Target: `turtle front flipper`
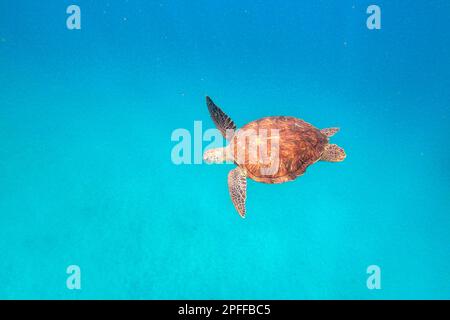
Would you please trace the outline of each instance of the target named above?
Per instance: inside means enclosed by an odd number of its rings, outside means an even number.
[[[233,130],[233,133],[236,129],[236,126],[229,116],[228,117],[207,95],[206,100],[208,109],[211,117],[219,131],[220,131],[225,138],[230,139],[231,137],[227,137],[227,130]]]
[[[245,171],[242,168],[238,167],[229,172],[228,177],[228,182],[229,192],[233,203],[236,209],[242,218],[244,218],[246,213],[245,203],[246,201],[247,176]]]
[[[320,160],[324,161],[333,162],[339,162],[343,161],[346,157],[345,150],[335,144],[329,144],[327,145],[326,145],[325,149],[320,159]]]

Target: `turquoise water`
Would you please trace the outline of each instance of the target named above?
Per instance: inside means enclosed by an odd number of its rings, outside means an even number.
[[[367,30],[366,9],[373,1],[134,1],[77,0],[44,2],[3,0],[0,9],[0,298],[103,299],[339,299],[450,298],[450,149],[448,145],[450,97],[450,30],[448,24],[449,1],[375,1],[382,9],[382,30]],[[301,118],[320,128],[338,125],[342,130],[331,140],[346,149],[347,159],[341,163],[317,163],[296,181],[279,185],[248,182],[247,219],[240,219],[228,196],[227,175],[234,165],[173,165],[171,133],[178,128],[193,130],[195,120],[203,121],[203,130],[213,127],[203,98],[208,94],[231,116],[238,126],[268,115],[287,115]],[[80,5],[82,30],[66,29],[66,7],[73,3]],[[73,263],[81,268],[81,290],[66,289],[66,268]],[[370,264],[381,267],[381,290],[368,290],[366,269]]]

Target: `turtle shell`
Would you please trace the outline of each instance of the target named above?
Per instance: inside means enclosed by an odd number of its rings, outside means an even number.
[[[303,174],[308,166],[319,160],[328,142],[328,137],[321,133],[319,129],[304,121],[293,117],[288,117],[281,116],[277,117],[267,117],[251,122],[240,129],[236,133],[230,141],[230,149],[236,164],[246,170],[249,177],[256,181],[266,183],[280,183],[292,180]]]

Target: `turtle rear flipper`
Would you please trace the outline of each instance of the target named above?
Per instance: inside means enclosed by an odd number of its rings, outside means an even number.
[[[326,135],[327,137],[331,137],[337,133],[340,129],[336,127],[332,127],[334,128],[327,128],[320,130],[322,134]]]
[[[343,161],[346,157],[346,155],[344,149],[335,144],[328,144],[325,148],[325,149],[320,159],[320,160],[324,161],[333,162],[339,162]]]

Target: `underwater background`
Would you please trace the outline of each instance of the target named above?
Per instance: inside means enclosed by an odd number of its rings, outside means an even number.
[[[450,128],[450,50],[449,1],[325,1],[211,1],[126,1],[82,0],[41,2],[4,0],[0,2],[0,299],[450,299]],[[194,121],[203,121],[203,131],[214,127],[204,102],[207,94],[240,126],[267,115],[296,116],[320,128],[339,126],[342,130],[330,140],[346,149],[347,159],[341,163],[317,162],[295,181],[274,186],[248,181],[247,218],[239,218],[228,195],[227,175],[234,165],[175,165],[171,160],[173,130],[183,127],[193,133]],[[73,3],[81,7],[81,30],[66,29],[67,7]],[[366,8],[373,3],[381,7],[381,30],[368,30]],[[69,290],[66,285],[68,265],[81,267],[81,290]],[[370,264],[381,267],[381,290],[369,290],[366,284]]]

